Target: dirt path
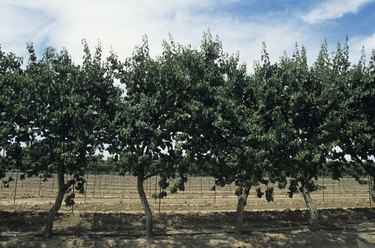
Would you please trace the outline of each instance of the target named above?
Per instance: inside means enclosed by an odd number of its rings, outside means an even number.
[[[182,213],[155,213],[155,227],[156,237],[151,240],[145,239],[144,225],[145,219],[142,213],[93,213],[59,214],[55,223],[55,234],[51,240],[44,240],[40,235],[44,222],[45,212],[16,212],[0,211],[0,247],[154,247],[306,247],[375,247],[375,209],[330,209],[320,210],[321,230],[316,233],[312,233],[307,230],[308,212],[299,210],[273,211],[248,211],[245,216],[244,223],[245,232],[240,238],[233,235],[234,212],[220,212],[202,213],[198,212]]]
[[[54,225],[55,234],[51,240],[44,240],[40,235],[43,229],[46,213],[53,203],[56,192],[56,179],[44,183],[39,179],[30,179],[20,182],[16,192],[14,186],[0,190],[0,247],[176,247],[319,247],[375,247],[375,207],[369,208],[370,204],[367,185],[360,185],[352,179],[344,179],[339,183],[327,179],[323,182],[326,187],[325,191],[313,192],[312,197],[320,211],[321,231],[312,234],[307,230],[308,216],[303,199],[299,194],[292,198],[287,197],[286,190],[275,189],[275,202],[267,203],[265,199],[258,199],[253,191],[249,197],[244,222],[245,234],[239,237],[233,235],[234,214],[237,202],[233,186],[227,186],[214,192],[209,190],[213,182],[211,178],[196,177],[189,181],[185,192],[170,194],[160,202],[151,198],[152,194],[159,191],[155,186],[158,180],[152,179],[145,183],[150,205],[155,215],[155,227],[156,237],[151,240],[146,240],[144,228],[145,220],[141,204],[134,186],[134,178],[110,175],[90,176],[86,195],[77,195],[74,209],[62,206]]]

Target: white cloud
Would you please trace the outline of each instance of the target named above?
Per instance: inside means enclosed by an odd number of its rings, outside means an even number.
[[[16,1],[6,0],[0,1],[0,9],[7,5],[12,16],[8,17],[0,16],[0,42],[4,48],[14,52],[25,51],[25,42],[32,41],[38,46],[51,45],[59,49],[66,47],[76,62],[81,60],[82,54],[81,38],[85,38],[92,47],[100,40],[105,53],[111,48],[122,58],[130,56],[135,46],[140,44],[144,33],[148,36],[152,55],[160,54],[162,40],[167,39],[169,32],[177,43],[199,46],[203,32],[210,29],[213,34],[218,35],[224,46],[224,50],[230,53],[240,52],[242,60],[251,68],[253,61],[259,59],[262,42],[266,42],[271,58],[275,61],[283,54],[284,49],[290,54],[294,47],[295,42],[306,45],[309,53],[318,49],[322,40],[315,38],[306,25],[282,18],[249,18],[236,16],[213,11],[218,6],[222,7],[239,0],[152,0],[109,0],[105,1],[95,0],[67,0],[63,1],[51,0],[20,0]]]
[[[42,12],[37,9],[29,9],[25,7],[21,6],[17,6],[9,2],[5,2],[0,5],[1,10],[0,21],[0,44],[5,47],[9,50],[18,54],[25,50],[26,42],[31,41],[37,42],[41,40],[46,33],[46,29],[50,20],[51,16]]]
[[[368,36],[358,36],[354,37],[349,40],[349,46],[350,50],[351,60],[353,63],[357,63],[359,60],[361,55],[362,49],[363,48],[365,49],[365,53],[367,62],[369,61],[372,55],[372,49],[375,49],[375,33],[372,34]]]
[[[315,7],[302,17],[304,21],[310,24],[315,24],[325,22],[323,21],[339,18],[343,16],[348,13],[357,13],[361,7],[368,3],[374,0],[325,0],[315,6]]]
[[[357,45],[362,47],[363,46],[368,49],[374,49],[375,43],[375,33],[374,33],[371,35],[366,37],[362,37],[364,38],[358,40],[357,43],[358,43]]]

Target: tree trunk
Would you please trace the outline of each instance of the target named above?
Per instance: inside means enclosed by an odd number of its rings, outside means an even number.
[[[55,202],[51,209],[49,210],[46,223],[45,229],[43,234],[45,238],[49,238],[52,236],[53,222],[54,218],[56,214],[59,210],[61,206],[65,193],[64,171],[63,165],[59,165],[58,168],[58,192],[56,197]]]
[[[246,186],[243,192],[238,198],[237,210],[236,214],[235,229],[235,235],[241,235],[242,233],[243,225],[244,209],[246,205],[247,200],[251,186]]]
[[[310,231],[316,232],[319,228],[318,215],[318,211],[316,206],[312,200],[310,193],[307,191],[305,187],[304,186],[302,192],[307,208],[309,209],[310,215],[310,223],[309,227]]]
[[[144,189],[143,185],[144,179],[144,175],[142,172],[138,174],[137,179],[137,187],[138,193],[140,197],[143,209],[144,209],[146,217],[146,223],[147,237],[150,238],[153,236],[153,217],[152,212],[148,203]]]

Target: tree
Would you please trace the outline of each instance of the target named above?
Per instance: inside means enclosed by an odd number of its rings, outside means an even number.
[[[182,118],[178,119],[179,125],[179,135],[176,139],[179,145],[178,149],[185,154],[184,157],[191,165],[188,171],[192,174],[202,173],[203,170],[207,175],[212,175],[218,162],[218,156],[225,143],[225,136],[219,126],[225,124],[219,109],[221,93],[225,80],[225,72],[222,71],[221,64],[224,63],[224,55],[222,49],[222,43],[218,40],[213,40],[210,33],[205,33],[199,49],[194,49],[187,47],[181,52],[179,63],[181,63],[183,71],[187,77],[186,87],[183,91],[183,95],[179,99],[179,104]]]
[[[149,238],[153,236],[153,216],[144,189],[144,181],[153,176],[160,176],[159,186],[164,190],[157,197],[161,198],[168,194],[164,191],[169,185],[168,179],[180,176],[180,180],[174,189],[182,188],[186,177],[183,163],[178,163],[178,155],[174,150],[177,131],[178,120],[184,117],[180,116],[177,98],[184,92],[181,88],[185,86],[186,75],[181,72],[178,63],[174,63],[176,58],[172,46],[165,42],[162,56],[157,59],[152,59],[149,53],[147,38],[145,37],[142,45],[136,49],[132,57],[127,59],[124,64],[118,63],[120,81],[125,85],[126,91],[123,97],[121,110],[117,112],[117,116],[113,124],[114,139],[108,150],[117,158],[122,174],[129,172],[137,177],[137,189],[146,217],[146,231]]]
[[[51,172],[56,171],[58,176],[58,191],[55,202],[48,213],[44,236],[49,238],[52,234],[53,218],[59,209],[66,193],[65,204],[74,205],[75,190],[84,193],[84,170],[87,165],[88,157],[94,155],[96,149],[103,144],[103,135],[105,131],[108,114],[112,111],[115,101],[112,100],[114,88],[112,75],[107,67],[102,64],[100,45],[97,47],[93,58],[86,43],[84,43],[84,50],[85,54],[82,67],[74,65],[66,49],[58,53],[52,48],[47,48],[42,60],[37,61],[33,48],[29,46],[30,60],[25,72],[29,81],[34,87],[31,103],[36,112],[31,126],[39,137],[30,145],[30,153],[33,163],[24,169],[33,174],[37,174],[44,171]],[[65,181],[64,177],[67,173],[72,175],[72,179]]]
[[[251,188],[256,187],[262,183],[267,185],[269,181],[265,179],[269,165],[269,161],[266,156],[267,152],[263,144],[265,135],[262,123],[262,115],[258,110],[260,98],[256,97],[255,77],[248,77],[246,66],[239,63],[239,56],[223,56],[221,59],[220,70],[224,79],[224,83],[219,92],[216,119],[213,123],[218,130],[221,140],[215,144],[213,149],[217,162],[212,174],[215,178],[216,184],[222,186],[233,183],[237,186],[235,193],[238,197],[235,225],[235,234],[238,235],[242,233],[244,211]],[[258,187],[256,191],[258,197],[262,197],[263,194]],[[266,193],[268,201],[272,200],[269,194],[271,190],[267,189]]]
[[[239,55],[229,56],[223,52],[222,45],[218,38],[214,41],[210,33],[205,33],[199,49],[185,49],[182,54],[184,67],[190,77],[188,93],[190,100],[181,108],[189,118],[182,122],[181,129],[184,138],[179,140],[186,159],[195,166],[188,171],[192,172],[201,171],[214,177],[216,186],[223,186],[234,182],[238,188],[236,192],[238,199],[235,233],[240,234],[242,230],[242,222],[247,198],[251,187],[258,185],[262,181],[264,174],[262,157],[260,148],[256,138],[259,134],[258,127],[259,123],[255,111],[255,98],[245,65],[239,63]]]
[[[269,202],[274,200],[273,192],[275,183],[278,182],[278,188],[285,188],[287,184],[287,173],[285,169],[289,163],[288,144],[293,134],[288,111],[288,99],[286,90],[288,82],[283,78],[284,68],[278,63],[271,64],[265,43],[263,43],[261,57],[260,61],[255,63],[254,70],[254,75],[251,76],[250,85],[253,92],[253,106],[249,105],[252,109],[251,121],[248,120],[247,137],[252,142],[247,145],[252,147],[253,153],[252,158],[249,162],[253,168],[252,180],[256,185],[263,184],[267,186],[265,193],[258,187],[256,191],[258,197],[265,195],[267,201]]]
[[[374,133],[374,125],[375,117],[374,113],[375,95],[375,50],[373,52],[367,67],[363,50],[359,63],[350,68],[347,66],[348,62],[348,49],[347,45],[342,49],[338,49],[335,56],[337,63],[338,79],[339,91],[344,97],[339,109],[340,111],[338,116],[339,122],[336,135],[338,142],[337,144],[340,149],[334,150],[333,158],[341,161],[341,163],[347,166],[341,169],[352,175],[360,182],[362,182],[360,177],[366,174],[370,176],[375,180],[375,171],[374,156],[375,152]],[[375,202],[375,185],[372,190],[372,198]],[[349,162],[347,157],[349,155]]]
[[[0,179],[5,178],[7,169],[15,169],[21,166],[25,152],[21,145],[30,139],[29,124],[29,106],[27,102],[27,86],[25,83],[23,71],[21,67],[22,63],[22,58],[18,57],[12,53],[6,53],[2,51],[0,46],[0,119]],[[5,186],[9,186],[9,182],[14,179],[10,177],[2,182]]]
[[[286,123],[288,127],[283,134],[288,138],[284,144],[285,152],[283,169],[287,176],[291,178],[289,186],[289,196],[292,197],[294,193],[300,192],[303,196],[306,204],[310,212],[310,230],[317,231],[319,227],[318,220],[318,211],[309,193],[320,188],[316,183],[320,170],[321,172],[328,162],[328,157],[335,145],[335,140],[332,134],[335,121],[331,116],[335,100],[332,101],[332,97],[335,97],[329,76],[329,65],[327,59],[326,46],[324,43],[314,67],[310,70],[307,65],[306,52],[303,47],[301,51],[297,48],[291,59],[285,57],[280,60],[280,73],[279,78],[283,81],[284,87],[283,93],[287,104],[284,110],[287,115]]]
[[[237,186],[235,193],[238,197],[235,225],[235,234],[241,234],[242,230],[244,211],[247,200],[251,187],[258,186],[264,175],[263,164],[260,160],[262,156],[262,152],[257,139],[259,119],[255,110],[256,102],[251,80],[247,75],[247,70],[245,65],[239,63],[239,56],[232,56],[224,59],[220,68],[225,79],[224,84],[220,92],[217,119],[214,124],[221,132],[223,144],[216,148],[215,153],[218,158],[218,163],[213,175],[216,180],[216,184],[221,186],[233,183]]]

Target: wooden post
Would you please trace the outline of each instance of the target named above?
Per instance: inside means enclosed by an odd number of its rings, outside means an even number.
[[[43,178],[39,177],[39,186],[38,193],[38,197],[40,197],[41,193],[41,189],[42,179]]]
[[[71,207],[72,214],[74,217],[74,203]],[[72,186],[73,188],[73,194],[75,194],[75,180]],[[73,176],[74,178],[74,175]]]
[[[158,211],[160,214],[161,203],[161,199],[159,196],[158,200]],[[161,187],[159,187],[159,194],[160,196],[161,191]]]
[[[126,175],[122,176],[124,177],[123,184],[123,194],[125,195],[126,181]]]
[[[155,179],[155,183],[154,194],[156,197],[157,190],[157,186],[158,182],[157,184],[158,176],[156,175]],[[155,205],[157,203],[157,199],[155,196]]]
[[[368,177],[368,182],[369,198],[369,205],[371,209],[372,206],[372,198],[371,194],[372,186],[372,179],[370,175]]]
[[[149,189],[150,198],[152,198],[152,177],[151,177],[147,180],[149,180],[149,188],[148,191]]]
[[[84,199],[84,203],[86,203],[87,192],[88,186],[89,173],[87,170],[86,175],[86,183],[85,188]]]
[[[93,190],[93,195],[92,195],[94,198],[95,194],[96,180],[97,175],[97,171],[94,171],[94,175]]]
[[[101,189],[101,183],[102,175],[102,171],[100,171],[99,174],[99,180],[98,184],[99,184],[98,189],[99,193]]]
[[[201,177],[200,183],[201,197],[202,199],[203,197],[203,181],[202,170],[201,173],[200,177]]]
[[[103,171],[104,177],[104,189],[108,188],[107,187],[107,179],[108,175],[107,172]]]
[[[189,177],[188,181],[188,185],[189,195],[191,194],[191,177]]]
[[[324,175],[324,171],[323,173],[322,181],[323,185],[322,188],[323,198],[323,202],[325,202],[325,190]]]
[[[16,198],[17,189],[18,179],[18,172],[19,172],[16,168],[16,174],[15,185],[14,194],[13,201],[14,199],[13,204],[15,204]]]
[[[54,189],[54,184],[55,178],[53,173],[52,176],[52,184],[51,188]]]
[[[214,204],[216,204],[216,188],[215,186],[214,193]]]

